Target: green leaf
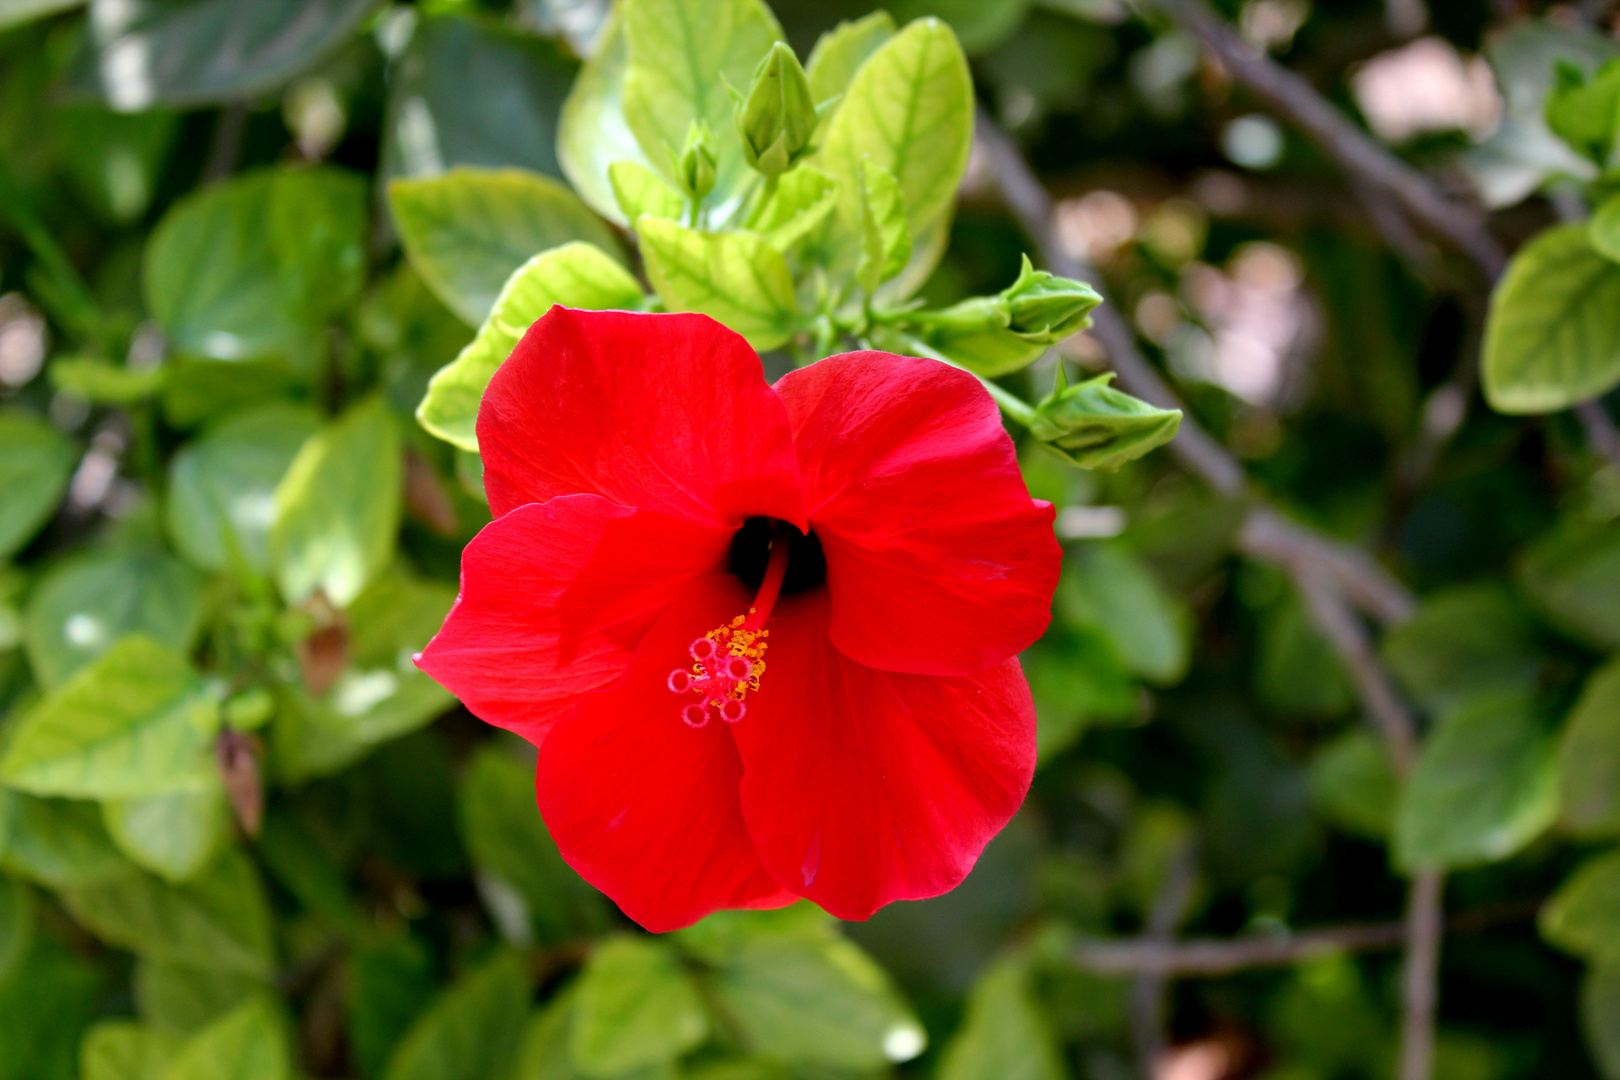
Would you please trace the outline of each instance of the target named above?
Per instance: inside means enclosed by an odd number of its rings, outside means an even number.
[[[1582,984],[1580,998],[1580,1017],[1585,1040],[1600,1074],[1607,1080],[1620,1080],[1620,965],[1600,965],[1589,970]]]
[[[485,321],[509,279],[536,254],[579,239],[615,255],[620,250],[609,229],[563,186],[548,178],[514,169],[499,170],[456,168],[441,176],[422,179],[399,179],[389,183],[389,202],[407,254],[420,276],[455,313],[474,327]]]
[[[1611,389],[1620,379],[1620,266],[1593,249],[1584,224],[1570,224],[1544,230],[1516,253],[1494,292],[1486,325],[1482,359],[1482,382],[1487,401],[1497,411],[1514,415],[1554,412]]]
[[[282,1022],[267,997],[256,995],[191,1038],[179,1051],[161,1080],[291,1080],[293,1073]]]
[[[277,771],[290,782],[338,771],[378,745],[423,726],[453,705],[452,695],[415,667],[412,659],[439,628],[454,599],[454,590],[443,584],[392,572],[380,578],[356,599],[348,611],[350,665],[323,697],[313,701],[300,691],[289,691],[282,697],[280,714],[271,730]]]
[[[161,401],[164,416],[174,427],[189,428],[203,421],[223,417],[281,398],[306,397],[309,381],[280,361],[224,361],[178,358],[163,365],[165,376]]]
[[[663,166],[669,151],[679,151],[692,123],[705,123],[716,138],[718,154],[716,183],[709,197],[710,205],[725,211],[751,178],[732,121],[733,100],[726,84],[746,92],[757,63],[783,35],[774,17],[762,0],[627,0],[622,15],[628,56],[622,93],[622,113],[640,145],[645,160]]]
[[[1356,727],[1323,746],[1309,765],[1309,785],[1312,802],[1326,820],[1352,835],[1379,841],[1387,840],[1394,819],[1398,788],[1387,750],[1371,732]]]
[[[558,108],[574,79],[578,64],[556,42],[463,13],[466,9],[422,16],[412,32],[408,49],[388,71],[389,105],[384,130],[384,175],[435,175],[460,164],[488,168],[508,166],[557,176]]]
[[[1504,859],[1519,851],[1544,831],[1557,815],[1557,774],[1552,744],[1528,698],[1520,693],[1487,692],[1466,701],[1442,720],[1427,739],[1396,809],[1394,849],[1397,863],[1406,870],[1445,869]]]
[[[1608,61],[1587,80],[1579,67],[1566,61],[1568,67],[1560,66],[1558,81],[1547,96],[1544,111],[1547,124],[1554,134],[1601,167],[1607,164],[1620,123],[1620,63]]]
[[[402,1041],[389,1064],[385,1080],[484,1080],[505,1075],[510,1069],[524,1025],[530,994],[528,977],[520,959],[512,953],[502,953],[459,979],[429,1007]]]
[[[68,175],[83,197],[106,223],[126,227],[141,218],[151,205],[180,127],[180,117],[174,113],[156,110],[135,114],[114,112],[89,102],[59,105],[51,121]]]
[[[99,808],[91,802],[39,798],[0,788],[0,868],[29,880],[57,889],[99,881],[128,872],[132,868],[107,835]]]
[[[686,209],[686,201],[681,192],[672,187],[652,169],[635,161],[618,161],[609,166],[608,173],[614,196],[620,211],[632,226],[645,214],[668,220],[679,220]]]
[[[572,242],[537,255],[518,269],[507,282],[474,340],[448,365],[435,374],[416,414],[425,429],[463,449],[477,451],[476,418],[483,394],[497,368],[505,361],[530,325],[557,304],[584,309],[635,309],[643,299],[640,285],[624,268],[600,249],[586,242]]]
[[[1488,689],[1514,690],[1532,688],[1541,665],[1529,616],[1513,595],[1500,585],[1488,584],[1444,590],[1425,597],[1412,617],[1386,634],[1380,651],[1404,689],[1425,708],[1436,713],[1447,711],[1475,692]]]
[[[1167,685],[1180,680],[1190,659],[1190,620],[1186,609],[1165,591],[1154,576],[1123,544],[1095,543],[1077,548],[1058,587],[1056,609],[1071,626],[1093,626],[1106,635],[1127,671],[1156,684]]]
[[[1588,238],[1593,248],[1600,254],[1611,261],[1620,262],[1620,195],[1605,200],[1593,214],[1588,224]]]
[[[595,1074],[584,1073],[575,1066],[570,1048],[575,1012],[575,992],[571,987],[556,996],[542,1009],[535,1012],[527,1023],[511,1080],[592,1080]],[[676,1080],[676,1067],[666,1061],[614,1075],[613,1080]],[[683,1080],[693,1075],[683,1070],[678,1074]],[[775,1080],[774,1075],[765,1080]]]
[[[417,939],[402,935],[355,951],[349,968],[348,1028],[351,1048],[361,1076],[372,1078],[381,1077],[397,1045],[430,1002],[435,988],[431,957]]]
[[[249,998],[263,991],[266,985],[261,979],[235,971],[215,969],[152,959],[141,955],[136,961],[133,982],[134,997],[139,1015],[152,1029],[175,1034],[188,1035],[208,1026]]]
[[[936,19],[920,19],[910,24],[871,55],[859,69],[829,121],[821,149],[811,161],[840,182],[840,217],[853,236],[860,235],[860,169],[863,159],[889,172],[898,179],[912,251],[911,262],[891,289],[898,296],[908,295],[925,279],[940,257],[954,198],[967,164],[973,128],[973,93],[966,59],[951,30]],[[847,265],[853,270],[856,254],[850,253]]]
[[[259,0],[251,5],[228,0],[194,0],[181,4],[157,0],[134,0],[128,3],[96,4],[96,17],[88,21],[90,47],[74,75],[78,87],[97,89],[114,109],[135,112],[158,106],[192,106],[230,103],[264,94],[318,63],[348,40],[376,0]]]
[[[141,634],[177,652],[188,652],[197,634],[202,613],[202,583],[194,570],[168,555],[152,549],[136,548],[107,554],[92,554],[65,561],[46,574],[32,595],[25,617],[25,643],[35,674],[46,688],[55,688],[129,634]]]
[[[1093,627],[1054,626],[1021,658],[1030,685],[1037,715],[1037,750],[1042,763],[1076,743],[1092,723],[1128,721],[1137,714],[1138,690],[1123,667],[1106,635]]]
[[[54,940],[41,935],[26,964],[9,983],[0,987],[0,1080],[74,1080],[80,1033],[88,1025],[105,991],[102,974],[87,961]]]
[[[175,1035],[146,1027],[128,1020],[106,1020],[95,1024],[85,1035],[80,1047],[80,1075],[83,1080],[161,1080],[183,1041]]]
[[[584,882],[563,860],[535,807],[533,770],[493,745],[479,749],[467,765],[460,790],[459,817],[463,842],[481,876],[494,879],[520,896],[527,921],[523,927],[532,938],[536,930],[544,943],[561,944],[602,931],[609,923],[601,895]],[[520,936],[503,926],[509,938]]]
[[[993,963],[978,980],[970,993],[963,1024],[946,1048],[937,1076],[941,1080],[1062,1080],[1066,1075],[1057,1041],[1050,1024],[1034,994],[1026,960],[1008,959]]]
[[[137,370],[93,357],[66,356],[54,358],[48,370],[51,384],[66,395],[91,404],[129,405],[152,398],[162,390],[169,372],[162,366],[141,370]]]
[[[16,879],[0,877],[0,986],[5,986],[26,960],[34,939],[34,904],[33,893],[27,885]]]
[[[208,791],[216,776],[211,744],[219,724],[218,702],[181,656],[143,635],[125,638],[20,719],[0,766],[0,777],[10,786],[35,794],[91,798],[125,798],[183,791]]]
[[[1613,964],[1620,961],[1620,851],[1612,851],[1586,861],[1566,880],[1542,908],[1538,922],[1542,936],[1564,950],[1594,962]]]
[[[798,935],[757,934],[741,940],[715,969],[712,989],[743,1037],[744,1045],[761,1058],[791,1064],[870,1070],[917,1056],[926,1045],[926,1034],[879,967],[861,950],[848,941],[830,934],[814,941]]]
[[[806,68],[814,100],[819,105],[843,94],[863,63],[896,33],[894,18],[888,11],[877,10],[857,20],[840,22],[835,28],[821,35],[811,53]]]
[[[1620,646],[1620,522],[1592,522],[1572,516],[1526,551],[1520,564],[1520,579],[1527,595],[1554,626],[1581,641],[1605,651]]]
[[[61,12],[70,10],[84,5],[87,0],[0,0],[0,30],[8,29]]]
[[[232,361],[279,357],[306,373],[314,371],[321,347],[315,336],[320,324],[352,303],[362,282],[365,211],[364,184],[355,174],[324,168],[257,170],[193,193],[175,203],[156,227],[145,252],[144,281],[147,302],[174,350],[188,357]]]
[[[318,591],[339,608],[347,607],[391,560],[400,520],[403,478],[402,449],[396,422],[381,399],[373,396],[356,405],[306,441],[275,491],[275,517],[269,537],[271,558],[283,596],[291,604],[303,603]]]
[[[1612,660],[1590,675],[1565,724],[1559,744],[1559,771],[1564,823],[1585,833],[1620,834],[1620,660]]]
[[[640,224],[642,252],[649,278],[669,310],[698,312],[711,316],[746,338],[754,349],[764,352],[785,342],[795,330],[797,314],[793,278],[782,255],[759,236],[748,232],[702,233],[668,221],[646,218]]]
[[[1259,655],[1256,674],[1256,691],[1268,707],[1281,713],[1328,717],[1344,714],[1355,703],[1352,690],[1339,657],[1310,620],[1297,596],[1291,593],[1265,613],[1259,628]]]
[[[223,787],[217,781],[202,790],[174,792],[128,799],[109,800],[102,806],[109,835],[123,852],[138,865],[176,884],[194,878],[222,848],[229,836],[230,818]]]
[[[893,6],[896,18],[902,22],[925,16],[935,16],[949,23],[966,51],[974,55],[985,53],[1005,41],[1018,30],[1031,6],[1031,0],[896,0]]]
[[[800,166],[782,176],[773,195],[763,206],[757,218],[750,222],[750,229],[763,235],[769,244],[777,250],[786,254],[802,240],[816,232],[828,221],[837,204],[837,184],[826,174],[809,166]]]
[[[696,989],[668,946],[651,939],[618,936],[600,943],[586,962],[576,989],[574,1025],[570,1042],[573,1061],[582,1072],[605,1077],[676,1058],[705,1041],[709,1024]]]
[[[904,201],[895,175],[869,157],[857,164],[861,253],[856,269],[856,279],[867,296],[875,295],[879,286],[903,269],[911,254]]]
[[[234,415],[209,429],[203,436],[188,443],[171,460],[165,518],[168,534],[180,553],[202,569],[225,570],[240,565],[261,574],[269,572],[269,531],[275,516],[275,490],[304,442],[318,430],[319,420],[313,409],[278,401]]]
[[[0,489],[7,493],[0,503],[0,561],[6,560],[26,543],[49,517],[62,497],[75,464],[76,452],[71,442],[48,423],[19,410],[0,409]]]
[[[559,120],[557,156],[567,178],[586,203],[598,213],[624,227],[633,224],[620,207],[609,175],[613,164],[628,161],[647,167],[652,161],[644,155],[624,115],[623,92],[629,54],[623,27],[624,4],[611,6],[593,55],[581,70],[563,106]]]
[[[201,875],[182,886],[172,886],[157,878],[138,871],[60,890],[61,899],[72,915],[106,942],[152,959],[261,977],[269,976],[274,967],[274,943],[269,909],[257,872],[241,851],[230,849]]]

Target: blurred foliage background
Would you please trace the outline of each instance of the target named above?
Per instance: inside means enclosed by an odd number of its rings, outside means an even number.
[[[1040,714],[1041,765],[1027,806],[956,892],[840,927],[811,909],[721,917],[659,940],[640,933],[562,863],[535,810],[526,748],[477,721],[409,664],[453,599],[460,548],[486,520],[475,455],[429,436],[413,416],[430,377],[470,343],[507,275],[543,247],[583,239],[620,254],[626,236],[546,185],[543,212],[513,217],[534,174],[560,182],[558,113],[608,14],[603,0],[0,0],[0,743],[0,1080],[782,1078],[1440,1080],[1620,1077],[1620,668],[1620,444],[1602,402],[1530,419],[1493,414],[1475,388],[1490,282],[1474,267],[1202,49],[1185,9],[1107,0],[894,0],[894,21],[942,17],[970,57],[980,123],[942,260],[920,293],[936,305],[1007,287],[1026,253],[1097,270],[1114,321],[1068,339],[1002,385],[1031,400],[1134,349],[1174,387],[1200,430],[1114,473],[1079,471],[1018,432],[1033,493],[1055,502],[1067,559],[1050,632],[1024,658]],[[1596,204],[1612,181],[1548,129],[1546,95],[1620,54],[1607,2],[1227,0],[1217,31],[1298,73],[1326,104],[1487,224],[1507,250]],[[401,230],[433,231],[432,199],[406,221],[388,181],[512,167],[461,250],[401,253]],[[864,0],[779,0],[771,5],[801,59],[822,33],[873,10]],[[1576,332],[1605,342],[1620,308],[1594,277],[1578,291],[1601,309]],[[1421,735],[1409,769],[1400,752],[1401,723]],[[1015,188],[1027,161],[1051,198]],[[74,732],[71,742],[16,738],[21,729]]]

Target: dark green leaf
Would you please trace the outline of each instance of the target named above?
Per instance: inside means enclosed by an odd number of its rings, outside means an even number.
[[[1611,851],[1582,864],[1547,902],[1540,912],[1539,923],[1542,936],[1561,948],[1597,963],[1620,963],[1620,851]]]
[[[73,445],[49,423],[17,410],[0,410],[0,489],[6,493],[0,504],[0,560],[7,559],[27,542],[50,515],[60,500],[73,470],[76,454]]]
[[[1604,650],[1620,646],[1620,522],[1597,523],[1571,517],[1527,550],[1522,559],[1519,573],[1527,595],[1556,627],[1586,643]]]
[[[1545,119],[1553,133],[1601,167],[1608,163],[1615,137],[1620,130],[1620,63],[1610,61],[1599,68],[1588,81],[1578,67],[1571,64],[1560,72],[1573,74],[1573,79],[1560,79],[1547,96],[1545,107]]]
[[[403,936],[358,950],[351,960],[348,1006],[349,1037],[361,1076],[380,1079],[400,1040],[431,1001],[435,987],[430,956],[414,937]]]
[[[1382,642],[1382,655],[1406,691],[1424,707],[1435,712],[1445,712],[1475,692],[1490,689],[1526,689],[1533,686],[1540,664],[1530,619],[1520,603],[1502,586],[1491,584],[1446,590],[1426,597],[1409,620],[1392,630]]]
[[[514,954],[502,953],[454,982],[419,1018],[396,1050],[385,1073],[387,1080],[484,1080],[505,1075],[510,1068],[520,1039],[531,993],[522,962]]]
[[[1189,620],[1187,611],[1167,593],[1150,572],[1125,546],[1112,543],[1092,543],[1076,549],[1059,587],[1056,602],[1058,612],[1069,625],[1095,627],[1106,636],[1129,672],[1157,684],[1172,684],[1180,679],[1189,661]]]
[[[0,1080],[75,1080],[80,1035],[94,1014],[104,977],[89,962],[41,935],[24,966],[10,982],[0,986]]]
[[[23,878],[58,889],[99,881],[128,872],[132,867],[107,835],[99,808],[91,802],[38,798],[0,788],[0,867]]]
[[[1321,749],[1309,765],[1310,798],[1325,819],[1352,834],[1375,840],[1387,840],[1394,817],[1398,788],[1387,750],[1371,732],[1358,728],[1345,733]]]
[[[1559,749],[1560,785],[1564,822],[1583,832],[1620,833],[1620,662],[1611,661],[1591,675],[1565,723]]]
[[[1601,1076],[1608,1080],[1620,1080],[1620,965],[1600,965],[1589,970],[1583,982],[1580,1000],[1580,1014],[1585,1040]]]
[[[0,877],[0,986],[5,986],[23,965],[30,951],[34,936],[34,895],[27,885],[16,879]]]
[[[1079,740],[1092,722],[1116,723],[1131,719],[1137,712],[1138,692],[1105,634],[1093,627],[1054,628],[1021,657],[1031,687],[1037,715],[1037,749],[1043,763]]]

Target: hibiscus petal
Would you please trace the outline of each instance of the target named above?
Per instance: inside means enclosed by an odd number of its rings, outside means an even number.
[[[792,421],[811,522],[826,555],[833,641],[849,658],[886,670],[936,675],[963,675],[1002,662],[1031,644],[1047,626],[1062,555],[1052,530],[1053,508],[1029,495],[995,405],[973,376],[932,360],[861,351],[832,357],[787,375],[775,385]]]
[[[828,602],[820,594],[784,599],[771,623],[765,670],[744,718],[731,729],[744,763],[741,794],[744,813],[758,851],[777,880],[843,919],[863,920],[889,901],[932,897],[953,888],[970,871],[984,845],[1012,818],[1027,792],[1035,766],[1035,716],[1027,683],[1015,658],[969,676],[939,677],[886,672],[854,662],[827,642]]]
[[[575,493],[594,493],[620,505],[659,510],[694,520],[732,525],[759,514],[803,525],[802,490],[784,409],[764,379],[759,358],[742,338],[705,315],[583,311],[556,306],[532,326],[490,382],[478,414],[477,431],[490,507],[498,517],[520,505]]]
[[[464,550],[460,593],[443,626],[417,659],[418,666],[451,691],[478,717],[538,742],[555,719],[569,712],[579,695],[609,685],[624,674],[639,643],[673,599],[690,583],[723,563],[730,532],[663,513],[617,506],[595,495],[575,495],[519,507],[485,527]]]
[[[540,810],[564,858],[588,881],[612,898],[628,916],[653,933],[676,929],[721,908],[781,906],[794,900],[766,872],[744,822],[737,787],[743,768],[728,726],[716,718],[696,730],[682,721],[680,711],[686,700],[669,691],[669,672],[692,664],[688,652],[692,641],[746,610],[750,598],[730,575],[714,575],[687,588],[643,640],[623,681],[615,688],[583,698],[576,713],[557,724],[538,749],[537,788]]]

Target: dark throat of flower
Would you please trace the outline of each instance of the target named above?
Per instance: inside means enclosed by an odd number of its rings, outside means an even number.
[[[792,593],[822,582],[826,564],[815,536],[800,534],[785,525],[752,518],[738,532],[730,557],[732,571],[746,582],[757,567],[759,541],[763,538],[767,557],[754,600],[747,612],[693,641],[689,650],[693,665],[671,671],[666,682],[670,691],[679,696],[697,695],[680,709],[680,717],[689,727],[703,728],[713,715],[730,724],[740,721],[747,712],[745,694],[757,690],[765,668],[764,654],[768,646],[769,631],[765,627],[786,583]],[[792,579],[787,575],[795,554],[800,557],[799,573]],[[758,535],[762,525],[767,531],[768,540]]]

